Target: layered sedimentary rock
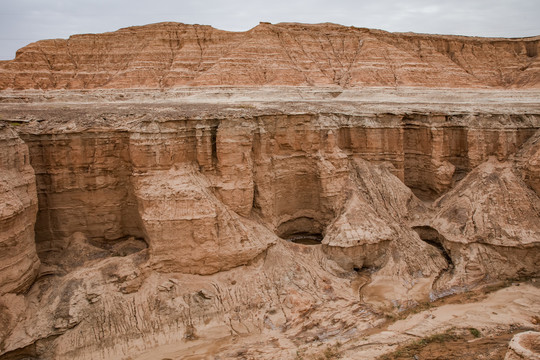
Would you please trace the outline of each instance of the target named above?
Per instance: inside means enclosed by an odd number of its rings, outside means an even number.
[[[2,155],[0,159],[0,295],[7,293],[20,293],[26,291],[35,279],[40,263],[37,256],[34,238],[34,228],[38,203],[36,193],[36,186],[34,172],[31,166],[27,146],[12,129],[0,123],[0,151]]]
[[[433,197],[447,190],[459,174],[469,172],[474,164],[493,156],[505,159],[535,131],[536,116],[508,118],[502,114],[498,118],[507,120],[505,127],[495,128],[484,117],[454,116],[442,122],[436,117],[394,115],[357,117],[344,114],[321,115],[313,113],[302,115],[264,115],[241,119],[202,119],[187,121],[166,120],[158,123],[147,120],[132,122],[129,129],[111,127],[81,131],[74,128],[62,134],[37,129],[41,123],[21,135],[30,147],[31,161],[36,170],[40,208],[36,225],[36,243],[40,254],[62,251],[70,235],[83,229],[88,238],[114,240],[129,236],[147,239],[156,267],[169,268],[162,254],[180,262],[181,253],[194,257],[186,263],[171,267],[179,271],[203,273],[246,263],[273,242],[253,235],[245,219],[256,213],[270,230],[285,238],[298,233],[326,234],[326,228],[335,221],[353,194],[356,207],[367,208],[354,188],[362,187],[355,179],[360,157],[378,164],[387,163],[385,172],[396,176],[417,193]],[[230,246],[237,251],[244,246],[249,256],[204,270],[199,265],[203,258],[210,258],[219,244]],[[173,238],[193,239],[193,246],[207,242],[208,250],[196,256],[196,251],[177,248],[178,254],[158,244],[176,246]],[[423,167],[435,161],[446,161],[452,169],[445,186],[436,186],[440,173],[438,168]],[[463,127],[461,139],[455,140],[454,128],[466,120],[477,123],[473,128]],[[478,144],[477,137],[500,137],[499,143]],[[376,212],[370,217],[381,225],[390,221]],[[426,139],[417,137],[418,128],[429,121],[430,126],[424,125]],[[370,206],[386,208],[369,197]],[[387,175],[379,175],[381,184],[390,181]],[[390,230],[385,232],[389,239],[398,235]],[[381,197],[394,197],[393,189]],[[391,216],[401,222],[402,214]],[[175,229],[185,229],[184,236]],[[183,116],[173,112],[166,116]],[[127,118],[143,116],[134,113]],[[456,141],[466,149],[457,148]],[[365,177],[371,172],[362,170]],[[413,120],[418,125],[409,127]],[[432,133],[443,133],[439,138]]]
[[[230,33],[203,26],[165,23],[61,40],[40,41],[19,51],[15,60],[0,64],[0,250],[0,359],[226,358],[299,359],[307,348],[315,358],[332,356],[333,348],[319,349],[339,340],[354,357],[374,358],[373,353],[362,354],[365,347],[388,348],[434,331],[435,324],[454,326],[474,310],[476,314],[461,325],[468,334],[476,318],[487,318],[482,333],[537,326],[537,287],[532,284],[502,291],[499,300],[484,309],[463,308],[459,320],[447,320],[445,312],[418,314],[414,332],[405,324],[386,329],[388,320],[408,309],[444,296],[492,285],[540,276],[539,96],[538,39],[489,39],[392,33],[334,25],[262,24],[244,33]],[[225,87],[221,85],[303,85],[299,87]]]
[[[476,168],[453,189],[435,203],[437,212],[431,224],[439,233],[437,241],[454,261],[452,270],[439,280],[439,285],[446,288],[451,284],[457,287],[481,282],[492,278],[501,279],[537,275],[540,256],[538,249],[540,242],[540,197],[527,187],[510,163],[499,162],[495,159],[491,159]]]
[[[130,191],[130,168],[127,163],[128,155],[128,147],[126,135],[102,133],[88,133],[75,137],[65,133],[55,133],[36,139],[27,138],[26,142],[29,146],[32,165],[39,180],[37,184],[37,192],[42,211],[38,213],[36,224],[37,249],[39,253],[56,252],[65,246],[64,239],[68,237],[78,228],[84,228],[88,237],[114,239],[129,235],[141,237],[135,200]]]
[[[246,264],[270,246],[275,240],[274,235],[267,229],[256,222],[243,218],[220,202],[212,192],[210,183],[196,169],[188,165],[175,165],[172,169],[165,171],[153,171],[148,174],[140,175],[135,178],[135,195],[139,204],[142,225],[150,246],[153,267],[159,271],[171,272],[176,271],[199,274],[209,274]]]
[[[281,337],[309,342],[324,332],[349,338],[382,321],[380,313],[397,311],[443,296],[499,280],[538,275],[538,196],[534,191],[535,138],[540,124],[534,105],[522,105],[521,114],[513,114],[515,105],[493,111],[485,105],[473,115],[467,105],[459,105],[444,116],[432,110],[414,111],[401,104],[393,114],[388,105],[366,105],[358,102],[328,100],[327,90],[309,95],[315,99],[305,103],[291,92],[291,102],[187,100],[189,92],[170,102],[175,92],[140,103],[120,101],[115,93],[93,93],[97,103],[91,108],[75,99],[78,93],[60,94],[57,100],[44,103],[40,93],[7,94],[1,111],[11,134],[29,147],[27,161],[34,167],[39,203],[34,242],[43,265],[39,277],[26,296],[4,295],[0,300],[1,317],[9,320],[0,344],[5,357],[22,356],[63,359],[123,358],[167,343],[216,339],[230,334],[266,336],[277,331]],[[280,350],[283,358],[291,357],[291,346]],[[224,90],[217,97],[237,96]],[[21,106],[19,95],[31,103]],[[141,95],[127,92],[126,97]]]
[[[347,202],[337,218],[331,224],[322,243],[328,256],[345,269],[352,269],[363,275],[365,282],[359,290],[359,294],[362,300],[372,304],[387,305],[391,303],[407,306],[407,302],[419,302],[428,300],[429,291],[426,291],[437,277],[448,267],[446,260],[436,249],[422,241],[414,231],[406,225],[423,216],[426,211],[424,206],[402,182],[389,171],[388,167],[380,165],[376,167],[361,159],[355,159],[352,165],[353,170],[351,187],[347,197]]]
[[[17,52],[16,59],[0,64],[0,89],[13,89],[166,88],[178,86],[239,85],[304,85],[311,86],[330,85],[343,87],[360,86],[385,86],[538,88],[540,81],[539,38],[535,37],[520,39],[492,39],[468,37],[395,33],[329,24],[310,25],[289,23],[275,24],[263,23],[246,32],[226,32],[207,26],[173,23],[162,23],[122,29],[112,33],[77,35],[66,39],[47,40],[31,44]]]

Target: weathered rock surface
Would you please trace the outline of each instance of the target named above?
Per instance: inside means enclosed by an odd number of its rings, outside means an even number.
[[[208,274],[247,264],[276,241],[274,234],[258,223],[242,217],[221,203],[212,192],[210,183],[192,166],[180,165],[166,171],[153,171],[148,174],[136,176],[134,180],[135,184],[135,195],[139,204],[141,218],[146,238],[150,247],[152,265],[156,270],[168,272],[179,271],[187,273]]]
[[[53,254],[66,246],[65,240],[78,229],[85,229],[84,233],[91,238],[117,239],[129,235],[142,238],[136,204],[130,184],[131,169],[128,165],[128,138],[124,135],[104,132],[96,133],[87,133],[74,137],[68,134],[55,132],[39,138],[25,138],[30,150],[30,157],[37,176],[37,190],[40,207],[37,217],[35,233],[37,249],[40,254]]]
[[[6,293],[21,293],[26,291],[34,281],[40,264],[36,251],[34,230],[37,208],[36,186],[34,172],[31,166],[27,146],[12,129],[0,123],[0,151],[2,155],[0,159],[0,296]]]
[[[310,25],[289,23],[273,24],[263,23],[246,32],[226,32],[207,26],[173,23],[162,23],[144,26],[125,28],[112,33],[76,35],[66,39],[44,40],[29,45],[19,50],[15,60],[0,63],[0,89],[170,88],[175,86],[272,85],[353,87],[358,86],[385,86],[535,88],[540,86],[539,38],[509,39],[497,39],[388,32],[329,24]]]
[[[303,102],[291,91],[292,103],[263,101],[255,91],[254,100],[222,90],[213,102],[193,92],[162,94],[143,101],[138,93],[125,93],[133,102],[118,99],[114,92],[88,94],[97,100],[91,108],[75,93],[62,93],[49,102],[38,93],[6,93],[0,111],[12,137],[19,136],[28,145],[28,161],[34,166],[39,205],[34,238],[42,264],[40,276],[26,295],[5,294],[0,300],[0,315],[8,325],[1,331],[0,351],[6,359],[28,356],[55,359],[124,358],[172,343],[184,350],[193,345],[195,353],[208,354],[207,343],[223,338],[214,345],[232,359],[241,351],[228,336],[281,338],[279,345],[257,348],[259,358],[292,358],[297,347],[328,338],[352,339],[385,320],[382,314],[397,312],[439,297],[507,279],[538,276],[538,196],[534,191],[537,130],[540,126],[537,106],[525,99],[493,109],[490,101],[476,106],[476,114],[463,102],[449,111],[446,97],[436,92],[430,109],[416,112],[410,103],[395,103],[400,112],[388,111],[394,105],[333,100],[326,91],[307,93],[311,100]],[[348,99],[361,99],[358,94],[348,93]],[[302,245],[305,238],[316,246]],[[437,108],[452,114],[441,116]]]
[[[445,288],[464,286],[492,279],[502,279],[538,276],[540,257],[540,198],[523,182],[510,162],[499,162],[493,158],[476,168],[455,187],[435,203],[436,213],[431,224],[438,234],[430,240],[439,244],[453,261],[453,268],[440,278],[437,285]]]
[[[540,359],[540,333],[533,331],[529,331],[521,333],[514,336],[511,341],[509,345],[509,349],[505,356],[505,360],[536,360]]]
[[[536,192],[540,197],[540,130],[526,142],[516,156],[516,166],[521,170],[522,177],[526,184]]]
[[[481,320],[484,335],[518,326],[538,329],[538,278],[540,274],[539,91],[538,38],[508,40],[390,33],[332,25],[264,24],[244,33],[231,33],[200,26],[166,23],[32,44],[20,51],[15,60],[0,65],[0,250],[0,359],[85,359],[214,358],[283,359],[323,355],[321,348],[340,341],[343,354],[355,359],[372,359],[402,344],[455,326],[468,331]],[[435,299],[514,280],[515,288],[505,288],[475,304],[463,304],[429,310],[391,324],[388,319]],[[229,85],[304,85],[300,87],[233,87]],[[17,89],[97,89],[93,90],[12,90]],[[428,87],[455,87],[450,91]]]
[[[423,205],[403,183],[384,166],[375,167],[362,159],[355,159],[353,163],[352,185],[347,202],[337,219],[330,225],[322,242],[324,251],[344,269],[353,269],[364,276],[366,281],[359,290],[360,298],[371,304],[407,306],[408,302],[422,302],[428,300],[430,287],[434,280],[448,265],[445,259],[436,249],[422,241],[407,225],[415,219],[423,216],[426,211]]]

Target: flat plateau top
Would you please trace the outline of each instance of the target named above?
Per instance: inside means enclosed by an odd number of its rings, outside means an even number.
[[[411,114],[442,115],[540,115],[540,90],[446,89],[405,88],[365,88],[345,89],[334,87],[323,88],[293,87],[187,87],[162,91],[142,89],[122,90],[60,90],[40,91],[36,90],[14,91],[8,90],[0,91],[0,119],[6,121],[18,120],[22,121],[45,120],[51,125],[80,118],[87,125],[103,126],[108,121],[116,124],[142,118],[158,121],[222,118],[247,118],[255,116],[281,114],[341,114],[353,116],[369,116],[390,114],[403,115]]]

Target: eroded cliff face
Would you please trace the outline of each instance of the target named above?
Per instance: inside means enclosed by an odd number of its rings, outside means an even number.
[[[351,340],[386,320],[383,315],[501,280],[539,276],[540,210],[535,162],[540,118],[533,108],[523,105],[521,113],[500,106],[500,112],[451,110],[415,112],[393,104],[403,112],[389,112],[387,106],[366,111],[366,105],[327,99],[287,103],[184,100],[180,107],[163,95],[165,102],[129,103],[106,94],[92,108],[76,101],[43,102],[40,94],[23,93],[28,105],[20,105],[17,94],[5,96],[2,145],[10,156],[10,186],[24,183],[19,214],[26,230],[12,249],[22,258],[20,275],[0,283],[10,293],[0,297],[1,313],[9,325],[2,331],[1,351],[6,359],[28,356],[61,359],[127,358],[161,345],[174,344],[183,350],[198,343],[207,355],[208,343],[234,335],[261,340],[276,335],[282,342],[259,350],[261,358],[293,358],[296,349],[326,336]],[[238,351],[228,339],[215,351],[236,358]],[[18,295],[34,281],[38,264],[36,252],[42,263],[37,280],[25,295]],[[10,256],[2,264],[13,274]],[[36,199],[40,205],[33,233]]]
[[[408,86],[458,88],[463,87],[538,88],[540,82],[539,37],[520,39],[493,39],[451,36],[390,33],[382,31],[328,24],[313,25],[288,23],[274,24],[263,23],[246,32],[226,32],[208,26],[163,23],[137,27],[126,28],[111,33],[78,35],[65,39],[39,41],[19,50],[15,59],[0,65],[0,89],[170,88],[175,86],[272,85],[353,87],[358,86]]]
[[[246,263],[274,242],[247,219],[256,214],[273,233],[285,238],[300,233],[325,234],[326,228],[334,222],[351,196],[355,175],[356,161],[368,160],[370,164],[389,164],[384,177],[396,176],[420,196],[433,199],[446,191],[465,174],[491,156],[505,161],[535,130],[536,116],[498,116],[505,125],[497,129],[483,116],[425,117],[414,118],[395,115],[354,117],[341,114],[328,115],[306,114],[302,115],[265,115],[247,119],[204,119],[188,121],[139,122],[128,131],[111,129],[59,133],[25,133],[21,135],[29,146],[32,164],[36,170],[40,208],[36,225],[37,246],[40,253],[53,252],[64,247],[66,238],[82,229],[91,238],[113,240],[129,236],[148,240],[156,266],[185,272],[206,273]],[[193,243],[183,242],[184,250],[171,251],[176,245],[173,239],[179,237],[193,239]],[[227,258],[227,246],[237,257],[236,261]],[[466,120],[477,124],[473,129],[460,124]],[[396,238],[396,233],[386,233],[387,238]],[[479,139],[492,138],[498,141],[487,142]],[[200,265],[204,258],[209,268]],[[179,257],[186,257],[184,265]],[[224,246],[219,252],[215,247]]]
[[[21,293],[26,291],[34,281],[40,264],[36,251],[34,236],[34,227],[37,209],[36,183],[33,169],[30,165],[30,160],[27,146],[12,129],[1,123],[0,128],[0,151],[2,155],[0,163],[0,296],[9,293]]]
[[[218,358],[280,359],[332,357],[332,348],[320,349],[339,342],[348,357],[372,359],[412,339],[456,327],[468,333],[482,318],[486,335],[519,327],[538,328],[539,291],[534,282],[540,275],[540,131],[538,39],[490,39],[391,33],[334,25],[262,24],[244,33],[230,33],[205,26],[164,23],[94,35],[76,35],[67,40],[45,40],[20,49],[15,59],[0,65],[0,359],[82,359]],[[391,320],[408,309],[449,296],[521,279],[534,279],[518,289],[504,289],[475,307],[426,313],[390,326]]]

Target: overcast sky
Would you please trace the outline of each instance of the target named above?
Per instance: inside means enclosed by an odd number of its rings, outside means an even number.
[[[280,22],[301,22],[310,23],[331,22],[348,25],[381,29],[389,31],[468,35],[496,37],[516,37],[540,35],[540,0],[369,0],[230,0],[224,1],[212,0],[0,0],[0,60],[14,59],[16,50],[32,42],[43,39],[66,38],[73,34],[113,31],[123,27],[167,21],[210,25],[219,29],[235,31],[245,31],[264,21],[275,23]]]

